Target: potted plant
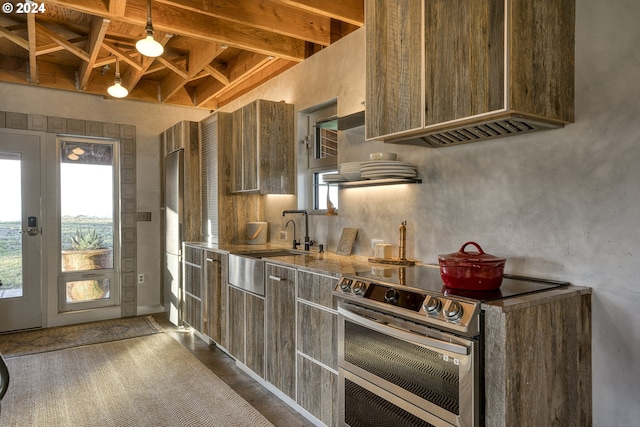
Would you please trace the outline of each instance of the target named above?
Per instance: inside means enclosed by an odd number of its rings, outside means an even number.
[[[71,250],[66,250],[62,251],[62,272],[105,269],[112,268],[113,264],[112,248],[106,247],[103,235],[99,233],[94,228],[85,232],[81,230],[77,230],[74,236],[71,237]],[[89,280],[87,281],[68,282],[67,287],[67,299],[73,301],[78,301],[100,299],[104,297],[109,292],[108,283],[100,280]]]

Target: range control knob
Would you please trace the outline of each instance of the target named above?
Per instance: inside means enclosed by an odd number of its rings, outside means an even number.
[[[464,312],[462,305],[458,302],[449,300],[444,306],[443,314],[446,319],[450,321],[455,321],[459,320],[462,316]]]
[[[351,290],[352,280],[350,279],[343,278],[340,284],[340,289],[344,292],[348,292]]]
[[[394,304],[398,302],[400,295],[398,291],[394,289],[389,289],[385,294],[385,301],[389,303]]]
[[[355,295],[361,296],[365,294],[367,287],[365,283],[361,281],[356,281],[356,283],[351,287]]]
[[[439,298],[435,297],[436,296],[427,295],[423,303],[423,307],[427,313],[431,315],[435,315],[440,312],[442,308],[442,304]]]

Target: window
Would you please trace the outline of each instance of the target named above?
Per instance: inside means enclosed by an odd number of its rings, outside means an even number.
[[[59,140],[59,167],[60,245],[59,308],[61,312],[86,309],[119,304],[118,262],[119,258],[118,183],[117,141],[64,138]]]
[[[338,136],[336,116],[337,109],[335,104],[317,111],[308,115],[308,129],[307,144],[310,179],[310,203],[313,211],[320,212],[326,212],[329,204],[333,205],[333,208],[338,209],[338,190],[336,186],[325,183],[322,177],[327,174],[338,172]]]

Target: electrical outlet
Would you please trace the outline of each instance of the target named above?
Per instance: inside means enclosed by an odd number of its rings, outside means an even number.
[[[138,281],[137,279],[138,284],[140,284],[144,283],[145,277],[144,279],[144,274],[140,273],[139,275],[138,273]]]
[[[287,231],[280,231],[279,234],[281,240],[287,240]]]
[[[384,242],[384,240],[382,239],[372,239],[371,242],[371,248],[374,249],[376,244],[383,244]]]

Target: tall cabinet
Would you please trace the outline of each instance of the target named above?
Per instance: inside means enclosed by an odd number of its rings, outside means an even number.
[[[368,139],[380,139],[389,142],[407,142],[437,147],[471,142],[561,126],[574,121],[574,50],[575,0],[518,1],[514,0],[471,0],[460,2],[445,0],[367,0],[365,4],[366,36],[366,135]]]

